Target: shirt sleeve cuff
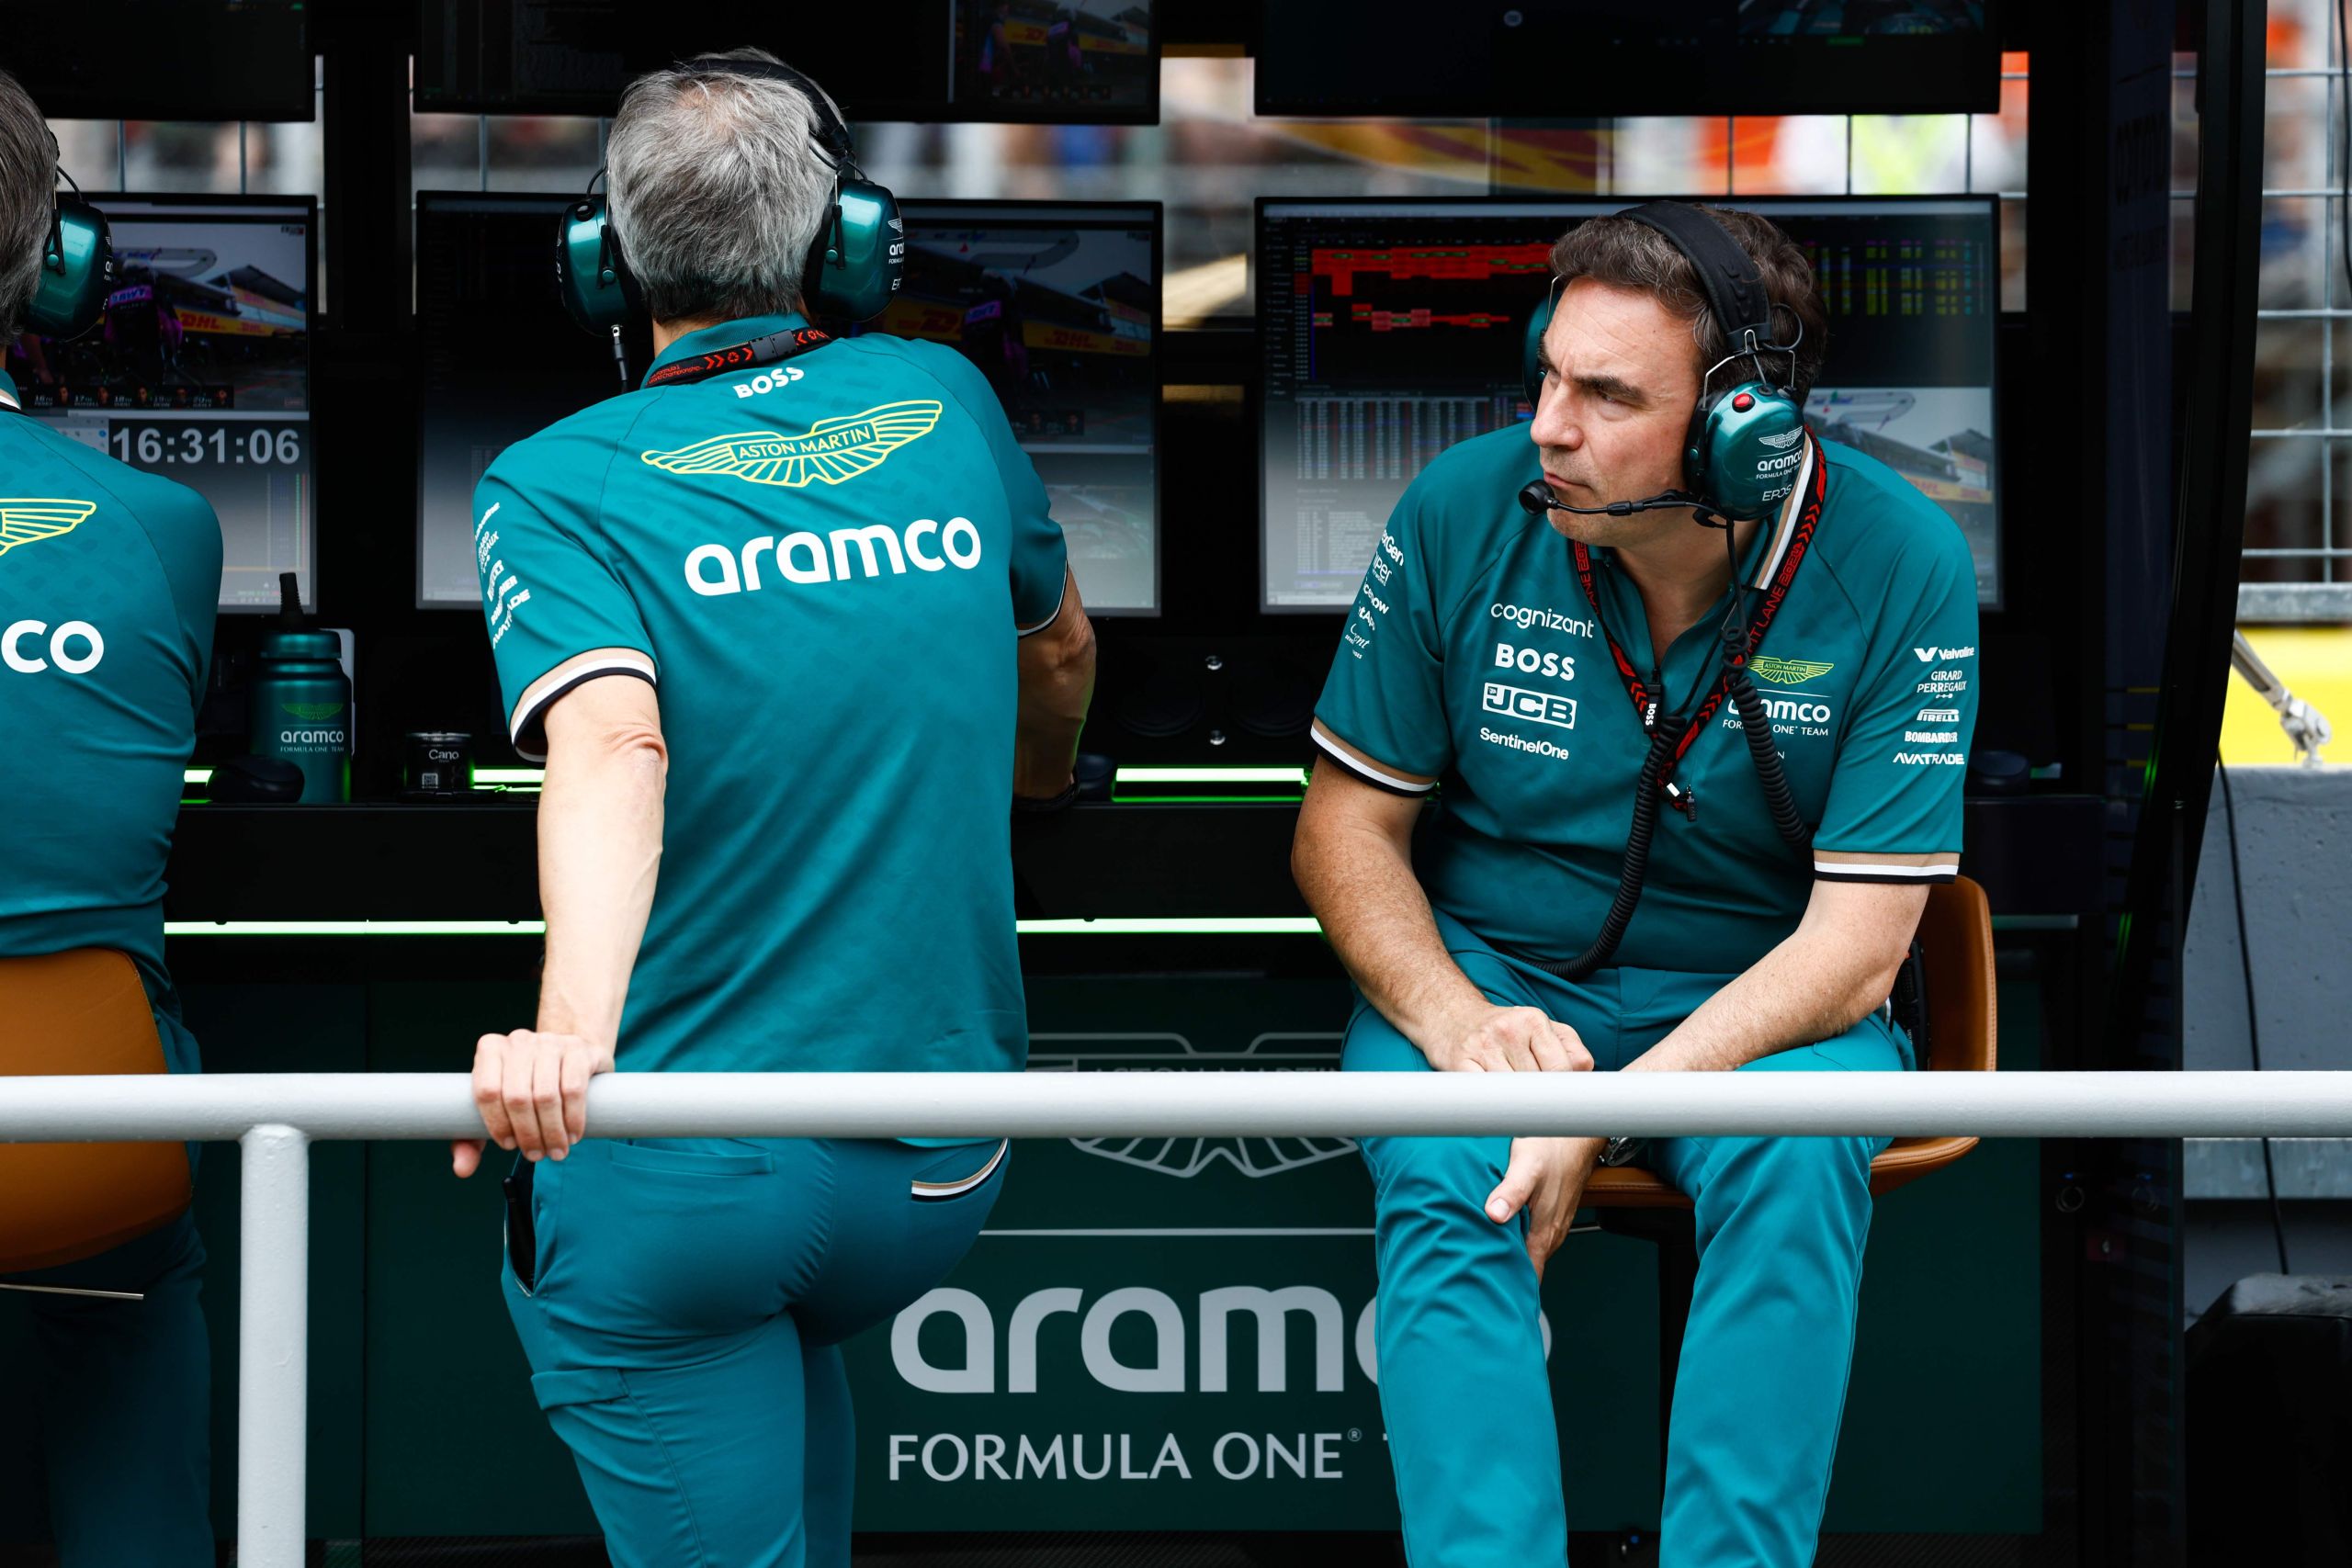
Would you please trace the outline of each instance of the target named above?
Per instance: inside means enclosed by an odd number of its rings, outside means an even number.
[[[619,655],[595,662],[550,672],[527,687],[510,718],[510,734],[518,754],[529,762],[546,762],[545,716],[557,701],[582,684],[605,676],[629,676],[658,685],[655,671],[650,660]]]
[[[1434,786],[1432,783],[1419,783],[1391,773],[1370,761],[1351,755],[1325,734],[1318,721],[1310,730],[1310,737],[1317,750],[1359,781],[1387,793],[1415,798],[1426,796]]]

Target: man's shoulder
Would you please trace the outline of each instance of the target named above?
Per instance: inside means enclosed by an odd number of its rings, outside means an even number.
[[[503,448],[485,471],[483,483],[495,483],[538,503],[554,505],[594,500],[620,447],[654,401],[666,394],[661,390],[635,389],[593,403]]]
[[[1950,576],[1973,581],[1973,566],[1969,545],[1956,520],[1892,467],[1856,449],[1824,441],[1820,450],[1829,470],[1825,514],[1815,547],[1850,590],[1859,585],[1878,584],[1881,592],[1904,584],[1921,589]]]
[[[199,492],[171,479],[133,467],[30,419],[11,419],[4,429],[15,437],[18,450],[10,456],[6,490],[60,491],[59,501],[88,503],[94,511],[115,514],[144,532],[161,551],[209,551],[216,558],[221,547],[220,529],[212,506]]]
[[[1515,423],[1455,444],[1432,459],[1408,487],[1395,511],[1394,519],[1431,557],[1450,563],[1488,557],[1509,538],[1523,531],[1532,521],[1517,503],[1516,491],[1542,474],[1540,459],[1524,423]]]

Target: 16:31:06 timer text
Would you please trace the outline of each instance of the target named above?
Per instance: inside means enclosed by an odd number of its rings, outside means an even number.
[[[114,422],[107,439],[110,451],[122,461],[149,468],[201,464],[226,468],[246,465],[291,467],[302,462],[301,427],[270,427],[245,422],[173,422],[169,423]]]

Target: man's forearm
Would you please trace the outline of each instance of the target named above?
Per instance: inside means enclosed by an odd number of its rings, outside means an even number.
[[[1632,1071],[1730,1071],[1780,1051],[1838,1037],[1885,999],[1886,978],[1873,953],[1845,940],[1835,931],[1801,928],[1717,992],[1663,1039],[1626,1066]]]
[[[1334,824],[1302,835],[1293,859],[1297,886],[1352,979],[1380,1013],[1425,1053],[1460,1029],[1459,1020],[1491,1005],[1449,955],[1408,855],[1378,831]]]
[[[547,1032],[578,1034],[608,1045],[615,1043],[629,981],[652,901],[662,851],[666,752],[658,737],[611,736],[552,743],[537,823],[540,893],[548,936],[537,1027]]]
[[[1016,722],[1014,795],[1046,798],[1061,793],[1069,782],[1079,741],[1091,704],[1096,667],[1095,643],[1090,625],[1081,624],[1070,638],[1049,645],[1051,650],[1033,655],[1027,648],[1023,649]],[[1073,605],[1069,613],[1084,615]]]

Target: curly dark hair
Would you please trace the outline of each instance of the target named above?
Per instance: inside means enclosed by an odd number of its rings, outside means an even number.
[[[1668,312],[1691,321],[1698,370],[1702,374],[1731,352],[1727,331],[1716,319],[1697,271],[1686,255],[1660,232],[1634,220],[1613,215],[1585,220],[1561,236],[1551,252],[1550,264],[1559,288],[1581,276],[1653,295]],[[1730,208],[1698,206],[1734,239],[1755,264],[1772,309],[1777,337],[1798,340],[1793,352],[1768,352],[1760,356],[1768,371],[1802,402],[1815,380],[1827,346],[1827,327],[1813,270],[1804,252],[1777,226],[1755,213]],[[1745,375],[1745,360],[1718,373],[1718,380]]]

